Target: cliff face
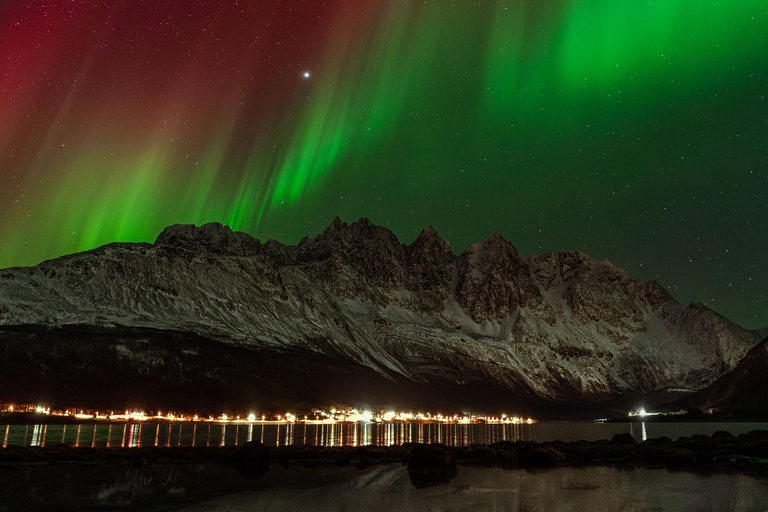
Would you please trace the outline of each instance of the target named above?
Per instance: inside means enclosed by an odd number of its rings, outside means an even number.
[[[0,326],[58,327],[75,325],[114,329],[132,328],[181,332],[255,351],[290,351],[359,366],[390,381],[463,386],[491,382],[495,389],[523,392],[554,401],[597,400],[621,394],[643,393],[671,387],[700,389],[731,369],[760,338],[757,333],[742,328],[701,305],[681,306],[657,283],[633,280],[625,271],[576,251],[522,258],[508,241],[496,234],[456,255],[432,228],[426,228],[411,245],[400,244],[391,232],[364,219],[350,225],[336,219],[322,234],[290,247],[271,240],[265,243],[217,224],[171,226],[152,244],[113,243],[97,249],[52,260],[30,268],[11,268],[0,271]]]

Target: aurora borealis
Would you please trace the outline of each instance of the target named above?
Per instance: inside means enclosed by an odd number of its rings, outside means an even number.
[[[393,230],[403,243],[410,243],[424,226],[433,225],[457,252],[499,230],[523,255],[577,249],[627,269],[635,278],[659,280],[680,302],[700,301],[748,328],[767,327],[768,162],[768,4],[760,0],[721,2],[706,0],[631,1],[581,0],[426,2],[383,0],[279,1],[41,1],[5,2],[0,8],[0,267],[26,265],[114,241],[152,241],[168,224],[218,221],[261,238],[293,243],[322,231],[336,215],[349,223],[362,216]]]

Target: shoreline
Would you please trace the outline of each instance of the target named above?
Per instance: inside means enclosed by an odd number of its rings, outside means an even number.
[[[482,469],[521,471],[542,476],[548,471],[610,467],[620,470],[657,470],[706,476],[739,474],[758,479],[768,479],[768,431],[754,431],[736,437],[721,431],[712,436],[697,435],[672,441],[668,438],[653,438],[638,444],[629,434],[617,434],[612,440],[564,442],[504,441],[487,445],[472,444],[462,447],[451,447],[413,443],[389,446],[327,447],[293,445],[270,448],[255,442],[239,446],[209,447],[166,447],[106,448],[74,447],[62,444],[39,447],[10,446],[0,450],[0,489],[4,510],[32,512],[54,510],[179,510],[229,496],[237,500],[238,493],[261,492],[273,489],[288,489],[296,483],[320,489],[338,488],[394,468],[403,472],[398,485],[421,489],[449,485],[463,474]]]
[[[746,434],[734,436],[726,432],[717,432],[711,436],[701,435],[682,437],[675,441],[667,437],[652,438],[639,443],[629,434],[617,434],[611,440],[562,442],[558,441],[502,441],[490,444],[471,444],[464,446],[439,445],[454,453],[458,465],[478,465],[488,467],[517,468],[573,467],[597,465],[631,465],[637,467],[658,467],[768,470],[768,431],[756,430]],[[0,470],[67,464],[99,465],[114,462],[136,462],[143,464],[155,464],[201,462],[228,465],[232,456],[242,447],[233,445],[217,447],[152,446],[142,447],[74,447],[67,444],[58,443],[53,445],[32,447],[12,445],[0,449]],[[400,445],[383,446],[375,445],[330,447],[326,446],[294,445],[266,447],[271,463],[286,466],[297,464],[307,467],[356,465],[362,467],[386,463],[405,463],[412,448],[421,443],[405,443]]]

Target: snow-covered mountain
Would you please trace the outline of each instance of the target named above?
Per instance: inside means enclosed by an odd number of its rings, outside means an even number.
[[[147,329],[188,334],[255,352],[319,357],[381,376],[385,381],[432,386],[449,384],[458,388],[487,382],[498,393],[523,393],[554,401],[592,401],[671,388],[701,389],[732,368],[761,338],[700,304],[681,306],[656,281],[640,282],[607,261],[597,261],[578,251],[521,258],[513,245],[497,234],[455,255],[433,228],[427,227],[411,245],[401,244],[391,232],[365,219],[348,225],[337,218],[322,234],[291,247],[272,240],[264,243],[220,224],[170,226],[153,243],[118,243],[40,263],[35,267],[0,270],[0,326],[4,329],[56,329],[74,325],[117,332],[123,329]]]
[[[689,409],[705,411],[711,408],[723,415],[734,415],[739,419],[767,419],[768,412],[768,336],[763,341],[751,349],[737,365],[704,389],[669,405],[668,409]]]

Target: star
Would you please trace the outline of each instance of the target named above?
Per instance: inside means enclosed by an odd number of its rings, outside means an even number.
[[[657,279],[684,304],[717,298],[718,312],[750,329],[768,327],[765,300],[768,265],[759,265],[768,243],[759,226],[768,225],[765,159],[768,52],[763,41],[768,25],[757,0],[731,2],[727,18],[717,19],[717,2],[646,2],[627,2],[620,9],[598,0],[583,1],[589,9],[560,9],[519,19],[519,8],[497,9],[496,2],[455,2],[448,31],[444,3],[407,0],[304,2],[300,11],[275,2],[146,2],[126,11],[120,2],[47,1],[45,9],[17,7],[21,2],[0,2],[1,63],[9,70],[0,74],[0,267],[36,264],[45,259],[116,241],[153,241],[163,227],[178,222],[202,224],[217,221],[266,240],[285,232],[287,242],[325,230],[330,219],[369,217],[378,225],[389,225],[405,244],[431,223],[450,236],[456,253],[499,230],[527,257],[543,252],[577,250],[627,269],[634,279]],[[58,35],[42,56],[33,49],[49,28]],[[592,52],[616,33],[626,35],[606,52]],[[708,14],[688,17],[688,6]],[[417,17],[404,5],[421,5]],[[454,31],[473,35],[457,42]],[[47,234],[31,241],[30,232]]]

